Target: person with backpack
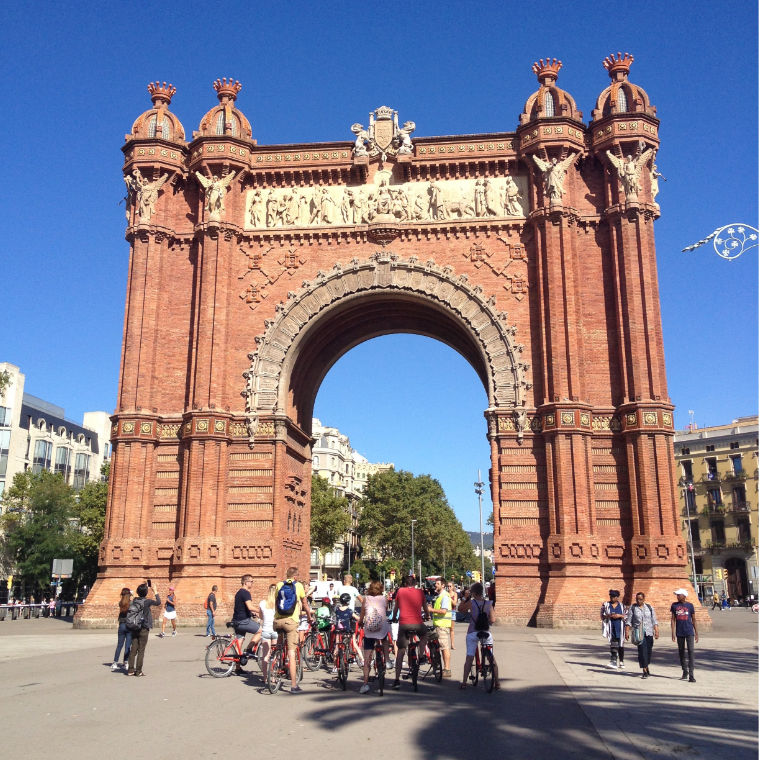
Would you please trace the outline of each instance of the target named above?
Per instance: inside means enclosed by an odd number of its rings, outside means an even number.
[[[373,657],[373,651],[378,639],[383,643],[384,656],[387,664],[389,660],[389,640],[390,626],[387,616],[387,600],[383,590],[383,583],[379,580],[371,580],[362,601],[358,624],[364,627],[363,647],[364,651],[363,676],[363,683],[359,693],[364,694],[370,691],[369,682],[369,672]]]
[[[476,581],[470,588],[469,598],[461,602],[458,608],[459,613],[470,613],[470,621],[466,637],[466,656],[460,689],[466,689],[471,668],[479,643],[478,633],[487,631],[488,635],[485,644],[493,646],[493,638],[489,627],[496,621],[492,602],[484,597],[484,589],[482,583]],[[500,688],[497,663],[494,658],[495,690]]]
[[[299,642],[298,627],[302,608],[306,610],[307,617],[311,619],[312,615],[303,584],[294,578],[298,571],[297,567],[291,566],[287,571],[286,579],[277,583],[276,591],[275,614],[273,625],[274,631],[285,634],[291,681],[291,693],[295,694],[303,692],[297,681],[297,668],[296,651]]]
[[[215,625],[215,615],[217,608],[217,602],[215,593],[218,589],[217,585],[213,585],[211,591],[205,600],[204,605],[207,617],[207,623],[205,636],[208,637],[216,638]]]
[[[151,607],[161,605],[159,594],[150,587],[148,581],[139,585],[136,590],[137,596],[130,604],[125,621],[127,627],[133,635],[128,660],[128,668],[127,675],[144,676],[143,667],[144,656],[153,622]],[[148,598],[148,592],[152,593],[154,598]]]
[[[637,592],[635,604],[630,607],[625,618],[625,640],[629,641],[631,637],[638,650],[638,659],[642,672],[642,678],[648,678],[650,674],[649,669],[654,639],[659,638],[659,631],[657,617],[651,605],[645,602],[645,593]]]

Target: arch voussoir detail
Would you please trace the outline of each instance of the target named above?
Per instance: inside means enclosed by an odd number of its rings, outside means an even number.
[[[487,366],[489,407],[516,410],[524,406],[524,391],[532,386],[526,379],[527,364],[518,359],[524,347],[515,342],[516,327],[508,323],[508,313],[495,309],[495,297],[485,298],[481,286],[470,284],[467,275],[456,275],[450,266],[439,267],[432,261],[420,262],[416,257],[402,258],[388,251],[381,251],[362,261],[354,258],[346,268],[337,263],[329,272],[320,271],[314,279],[303,282],[300,290],[288,292],[286,301],[276,305],[275,318],[265,320],[265,333],[255,337],[256,348],[248,356],[252,364],[244,374],[246,389],[242,392],[248,417],[249,445],[253,447],[259,419],[266,415],[285,413],[286,379],[283,374],[289,351],[324,310],[341,300],[367,293],[398,292],[428,301],[452,314],[471,336]]]

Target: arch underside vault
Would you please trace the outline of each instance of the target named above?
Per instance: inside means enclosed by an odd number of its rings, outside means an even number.
[[[245,374],[247,385],[244,395],[253,445],[257,421],[264,415],[285,414],[305,430],[310,430],[314,398],[324,376],[339,357],[364,340],[394,332],[412,332],[441,340],[462,354],[474,368],[486,389],[489,407],[516,411],[524,405],[524,391],[531,386],[524,377],[528,366],[519,359],[524,347],[515,341],[516,328],[508,323],[508,314],[495,308],[493,299],[483,298],[481,287],[471,285],[466,276],[454,277],[451,269],[382,251],[361,262],[355,258],[346,269],[339,265],[307,282],[297,292],[289,292],[286,303],[278,305],[275,320],[267,320],[265,335],[256,337],[257,349],[250,354],[251,367]]]

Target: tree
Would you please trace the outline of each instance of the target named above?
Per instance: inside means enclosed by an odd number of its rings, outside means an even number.
[[[395,558],[400,571],[406,571],[411,566],[411,520],[415,519],[415,562],[421,559],[425,574],[441,574],[445,563],[447,570],[469,569],[474,563],[474,554],[469,538],[449,505],[440,483],[428,475],[415,476],[407,471],[387,470],[370,476],[366,485],[359,524],[363,539],[376,550],[382,559]]]
[[[487,524],[491,526],[493,529],[494,525],[494,512],[492,511],[487,519]]]
[[[311,501],[311,545],[319,550],[323,563],[325,554],[331,550],[335,544],[349,529],[351,525],[351,519],[348,509],[348,500],[344,497],[336,496],[328,481],[318,475],[312,474]]]
[[[36,474],[26,471],[15,475],[12,484],[3,495],[4,514],[0,518],[0,528],[2,532],[3,556],[22,585],[22,594],[31,593],[40,594],[43,589],[49,589],[53,558],[70,558],[72,550],[70,521],[73,515],[74,494],[61,475],[43,470]]]
[[[0,399],[4,398],[6,389],[9,387],[12,381],[12,377],[8,371],[4,370],[5,371],[0,372]]]
[[[76,495],[73,510],[73,520],[72,543],[74,562],[74,579],[76,588],[91,587],[97,577],[99,548],[104,536],[105,518],[110,470],[110,463],[106,462],[102,465],[101,472],[102,480],[88,482]]]

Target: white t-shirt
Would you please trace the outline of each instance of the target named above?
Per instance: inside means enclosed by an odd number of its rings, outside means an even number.
[[[275,612],[274,608],[268,608],[262,599],[259,606],[261,614],[262,626],[262,633],[273,633],[273,623]]]
[[[340,591],[339,595],[346,593],[351,596],[351,600],[349,605],[352,609],[355,608],[357,598],[360,594],[357,588],[353,586],[342,585]]]

